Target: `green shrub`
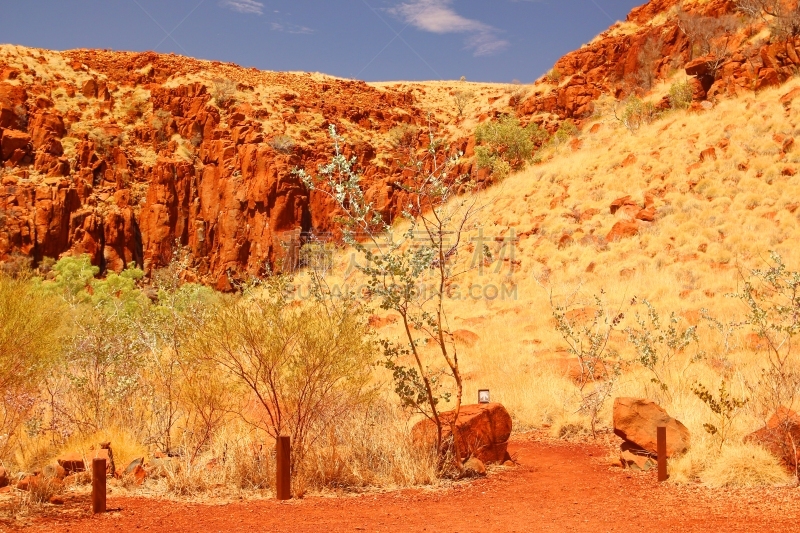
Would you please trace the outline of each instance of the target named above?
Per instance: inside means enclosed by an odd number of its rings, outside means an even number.
[[[693,98],[693,89],[687,80],[681,82],[677,82],[672,85],[669,90],[669,96],[670,106],[674,109],[685,109],[689,107]]]
[[[559,144],[560,144],[566,141],[571,137],[575,137],[578,133],[578,129],[575,124],[570,121],[563,121],[554,136],[554,140]]]
[[[632,132],[637,131],[642,125],[649,124],[656,120],[660,114],[652,102],[646,102],[635,96],[631,96],[623,102],[624,106],[620,115],[615,110],[615,115],[620,122],[628,129]]]
[[[537,146],[543,144],[548,137],[547,133],[536,124],[532,124],[524,128],[520,124],[517,118],[510,116],[504,116],[500,120],[483,123],[476,128],[476,143],[480,146],[476,148],[477,163],[480,168],[494,168],[498,159],[502,159],[506,163],[495,168],[500,169],[516,170],[523,166],[525,162],[530,161]]]
[[[61,344],[58,340],[62,311],[58,306],[57,300],[44,293],[27,279],[14,279],[0,272],[0,392],[0,458],[4,458],[15,442],[16,432],[36,405],[38,388],[43,378],[56,359]]]

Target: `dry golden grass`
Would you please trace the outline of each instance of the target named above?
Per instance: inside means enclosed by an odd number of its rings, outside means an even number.
[[[707,485],[713,487],[741,487],[785,485],[791,481],[791,477],[772,455],[762,448],[753,445],[735,444],[724,448],[721,452],[700,475],[701,480]]]
[[[480,388],[491,388],[492,399],[508,406],[518,430],[547,427],[559,437],[588,431],[588,419],[578,411],[580,399],[572,381],[552,359],[563,356],[564,343],[553,326],[548,291],[560,301],[573,294],[573,306],[591,305],[592,297],[604,290],[608,304],[632,317],[631,298],[648,299],[664,315],[674,311],[687,324],[694,324],[702,308],[724,322],[741,320],[745,309],[737,300],[725,296],[738,288],[740,271],[764,265],[770,250],[779,252],[791,269],[800,270],[798,209],[800,152],[795,146],[785,150],[777,135],[792,139],[800,133],[800,106],[782,107],[779,97],[800,85],[795,79],[782,87],[720,101],[712,109],[701,112],[674,111],[633,133],[620,125],[605,105],[580,136],[580,149],[566,143],[545,149],[542,163],[514,175],[489,190],[478,193],[478,201],[485,205],[480,228],[472,228],[468,238],[477,239],[481,230],[496,257],[502,255],[504,242],[494,241],[515,235],[518,241],[505,249],[507,260],[467,272],[457,280],[465,298],[445,303],[453,328],[473,331],[480,338],[474,345],[460,347],[468,403]],[[704,358],[692,363],[693,353],[680,354],[673,362],[673,376],[665,382],[672,394],[661,394],[643,369],[631,365],[618,382],[615,394],[653,398],[691,429],[693,450],[670,465],[674,481],[701,480],[713,486],[781,483],[774,462],[759,449],[740,445],[743,436],[759,428],[770,414],[754,399],[736,416],[729,439],[722,446],[702,428],[713,415],[689,388],[699,382],[714,390],[724,378],[736,396],[748,396],[763,367],[763,355],[747,348],[742,330],[727,339],[703,323],[698,332]],[[315,453],[313,479],[327,479],[348,487],[427,483],[434,477],[429,464],[414,458],[403,437],[411,421],[393,412],[387,430],[348,440],[356,431],[333,434]],[[370,84],[413,91],[424,107],[450,126],[450,134],[472,132],[481,113],[507,110],[510,86],[461,82],[400,83]],[[656,222],[641,222],[638,237],[607,243],[604,238],[625,213],[610,214],[609,205],[614,199],[630,195],[641,207],[650,195],[656,210]],[[191,464],[175,471],[164,489],[182,493],[192,482],[202,487],[244,479],[236,464],[247,465],[253,455],[242,452],[248,459],[230,462],[221,473]],[[0,54],[51,76],[69,67],[45,52],[2,46]],[[233,442],[243,451],[257,440],[241,429],[218,435],[207,458],[208,462]],[[468,118],[456,124],[452,92],[463,86],[477,94]],[[266,82],[236,96],[254,107],[285,88]],[[341,279],[350,257],[343,252],[330,282],[358,286],[358,278]],[[50,457],[33,442],[19,462],[31,466]],[[58,109],[78,107],[82,97],[53,92]],[[303,135],[299,124],[286,131],[264,121],[265,134]],[[633,355],[624,335],[613,336],[611,345],[625,357]],[[403,338],[399,324],[380,329],[381,336]],[[651,98],[657,101],[679,76],[655,88]],[[604,426],[611,426],[610,404],[599,412]],[[713,146],[717,158],[701,162],[700,153]],[[508,296],[493,298],[485,290],[504,287]],[[480,298],[465,297],[472,284],[480,288]],[[202,75],[167,82],[210,81]],[[233,66],[215,70],[235,79]],[[539,85],[527,91],[550,91],[550,85]],[[343,459],[360,466],[342,470]],[[269,111],[282,112],[284,108],[265,103]],[[473,259],[467,254],[458,260],[468,266]],[[377,370],[375,380],[386,381],[388,376]],[[615,31],[633,31],[631,25],[622,24]],[[93,128],[95,122],[87,120],[78,128]],[[68,155],[76,143],[65,139]],[[149,163],[156,153],[140,154]],[[319,116],[305,117],[313,127]],[[379,460],[398,453],[388,464]],[[238,485],[260,486],[256,480]],[[44,64],[34,59],[44,53]],[[74,443],[77,450],[89,442]],[[565,234],[572,239],[562,246]]]
[[[652,398],[688,426],[693,435],[693,450],[670,465],[674,481],[700,480],[712,486],[771,484],[786,482],[775,460],[759,448],[741,445],[743,436],[761,427],[770,414],[755,395],[765,355],[746,346],[746,329],[724,335],[699,318],[702,309],[724,323],[743,320],[746,309],[740,301],[726,296],[736,291],[748,269],[765,267],[771,249],[779,253],[790,268],[800,270],[797,200],[800,189],[800,153],[792,146],[784,154],[780,136],[793,139],[799,132],[800,108],[783,108],[778,98],[800,85],[794,79],[784,86],[721,101],[705,112],[673,111],[632,134],[608,114],[595,117],[600,130],[590,134],[591,123],[580,137],[581,147],[575,150],[569,143],[549,148],[542,162],[477,195],[486,208],[480,224],[497,258],[503,245],[493,238],[510,236],[512,228],[519,238],[512,258],[470,271],[457,280],[461,287],[506,287],[511,297],[450,299],[446,305],[452,329],[469,329],[481,338],[474,345],[460,347],[468,403],[480,388],[491,388],[492,399],[507,405],[518,430],[549,426],[555,436],[586,432],[589,420],[580,413],[576,387],[552,359],[562,356],[566,346],[554,328],[548,294],[551,290],[559,303],[571,295],[574,307],[589,305],[602,290],[611,309],[626,313],[629,326],[635,311],[629,304],[633,297],[650,300],[663,317],[674,311],[684,327],[698,325],[700,359],[695,351],[680,354],[672,361],[668,395],[650,382],[651,375],[643,368],[630,364],[617,383],[614,395]],[[752,400],[735,417],[725,443],[705,431],[703,425],[714,421],[712,412],[690,389],[698,382],[715,392],[724,379],[734,396]],[[606,243],[605,236],[625,214],[612,215],[608,207],[614,199],[630,195],[641,207],[651,195],[657,214],[655,223],[640,222],[639,236]],[[624,333],[612,335],[611,347],[628,359],[634,353]],[[380,335],[402,339],[402,329],[397,324],[381,327]],[[600,412],[604,427],[611,427],[610,401]],[[714,146],[717,160],[700,161],[700,152]],[[344,272],[350,259],[345,252],[333,272]],[[331,282],[359,286],[357,275],[348,280],[332,277]],[[564,234],[573,238],[568,246],[558,246]],[[468,266],[472,257],[460,257],[461,266]],[[475,227],[467,239],[479,238]],[[669,82],[656,89],[666,94]],[[622,165],[633,154],[634,164]],[[593,208],[597,214],[580,217]]]

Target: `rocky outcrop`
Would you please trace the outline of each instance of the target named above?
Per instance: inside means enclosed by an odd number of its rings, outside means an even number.
[[[595,110],[594,102],[603,94],[611,94],[618,97],[632,91],[641,70],[639,58],[642,49],[650,40],[661,43],[660,57],[650,68],[656,78],[662,78],[669,73],[671,57],[688,57],[689,44],[685,35],[674,23],[654,27],[646,26],[632,35],[601,35],[590,44],[564,56],[552,68],[557,78],[542,80],[538,83],[557,83],[557,87],[544,95],[538,94],[523,102],[518,111],[524,115],[552,114],[562,119],[570,118],[580,120],[589,118]]]
[[[399,215],[408,198],[400,184],[408,179],[407,156],[395,146],[377,146],[377,137],[399,126],[428,126],[428,114],[416,105],[409,91],[373,88],[362,82],[331,79],[315,80],[305,75],[258,72],[227,65],[152,54],[126,54],[83,50],[62,54],[75,71],[74,80],[36,84],[0,82],[0,165],[6,168],[0,182],[0,262],[19,254],[39,263],[43,258],[86,253],[101,269],[118,271],[132,265],[143,267],[148,274],[170,262],[178,250],[189,258],[190,268],[185,276],[227,290],[236,278],[262,274],[268,268],[294,268],[304,234],[337,236],[334,202],[319,192],[309,192],[292,170],[302,167],[313,173],[331,157],[332,148],[326,126],[333,124],[349,138],[361,139],[341,146],[345,157],[356,156],[368,197],[389,221]],[[214,71],[237,82],[238,100],[218,106],[211,93],[212,82],[162,85],[169,77],[181,74],[211,76]],[[429,141],[426,134],[412,128],[402,150],[424,150]],[[84,96],[79,108],[64,112],[64,93]],[[289,132],[295,145],[286,151],[271,140]],[[284,88],[268,97],[250,96],[258,86]],[[453,141],[451,153],[467,149],[469,138]],[[133,89],[147,93],[148,99],[130,103]],[[458,167],[458,175],[474,173],[471,161]],[[92,126],[73,127],[89,119]],[[0,72],[10,71],[0,63]],[[60,100],[52,94],[61,90]]]
[[[616,398],[613,407],[613,421],[614,433],[624,440],[623,450],[643,450],[651,454],[657,454],[657,428],[664,425],[667,429],[667,456],[670,457],[684,453],[690,447],[690,434],[688,429],[679,421],[668,415],[666,411],[655,403],[644,399],[630,398]]]
[[[548,90],[540,90],[520,105],[518,112],[537,122],[543,122],[543,114],[581,122],[591,117],[595,109],[595,101],[602,95],[611,95],[618,99],[633,94],[644,95],[647,91],[642,79],[665,80],[677,65],[683,65],[687,75],[692,76],[693,100],[700,101],[779,85],[791,77],[800,63],[800,37],[774,41],[755,47],[750,45],[749,38],[766,28],[762,22],[738,18],[739,25],[750,25],[746,31],[733,30],[723,31],[713,41],[716,45],[725,42],[725,46],[711,46],[720,55],[693,56],[694,48],[690,39],[678,23],[673,8],[680,3],[676,0],[653,0],[632,10],[627,19],[628,26],[615,25],[588,44],[566,55],[556,62],[550,75],[539,80],[536,84],[553,86]],[[732,0],[713,0],[708,2],[684,3],[684,8],[692,17],[718,18],[735,13],[736,5]],[[643,49],[657,46],[655,57],[643,61]]]
[[[458,434],[459,449],[463,460],[473,457],[484,463],[503,463],[510,458],[508,454],[507,448],[512,428],[512,420],[506,409],[499,402],[490,404],[468,405],[461,407],[456,425]],[[427,446],[434,446],[436,441],[436,427],[433,421],[426,419],[416,424],[412,430],[414,440]],[[442,438],[443,446],[448,446],[448,442],[452,440],[452,434],[449,428],[454,416],[454,411],[439,413],[443,424],[443,433]]]
[[[403,186],[409,177],[407,149],[422,153],[427,146],[428,109],[422,109],[413,92],[400,86],[377,88],[361,82],[298,74],[262,72],[226,64],[158,54],[77,50],[56,54],[70,67],[46,77],[22,60],[12,65],[8,56],[0,62],[0,262],[21,256],[37,263],[48,257],[87,253],[102,270],[121,270],[132,264],[143,267],[148,274],[166,265],[179,251],[189,261],[185,277],[228,290],[236,279],[263,273],[266,267],[290,269],[298,266],[298,248],[309,233],[334,238],[339,234],[333,200],[317,191],[308,191],[292,171],[299,167],[314,172],[331,157],[327,127],[332,124],[352,142],[341,147],[345,157],[356,156],[368,198],[388,221],[400,214],[409,197]],[[694,57],[692,46],[672,14],[678,0],[653,0],[633,10],[626,23],[614,26],[588,44],[558,60],[549,78],[540,80],[534,95],[513,105],[522,122],[540,122],[552,131],[565,119],[580,125],[595,113],[595,103],[603,94],[618,98],[643,91],[641,76],[662,80],[678,66],[690,73],[695,100],[711,99],[781,84],[800,66],[798,38],[751,47],[734,43],[730,55]],[[618,220],[606,237],[592,237],[597,243],[630,238],[657,218],[653,205],[638,206],[630,202],[617,207]],[[735,4],[728,0],[683,3],[695,16],[718,17],[732,13]],[[452,175],[468,175],[481,186],[490,179],[489,169],[478,170],[468,158],[460,162]],[[214,97],[214,79],[228,79],[236,86],[237,98],[222,102]],[[450,153],[474,154],[475,139],[451,138]],[[387,132],[404,128],[402,149],[387,142]],[[561,249],[580,241],[579,236],[563,234],[558,244]],[[295,145],[288,149],[274,142],[283,135],[291,137]],[[636,155],[630,154],[620,165],[636,165]],[[797,95],[787,94],[782,101],[788,108]],[[704,152],[703,160],[713,160],[712,154]],[[643,64],[643,52],[653,56]]]

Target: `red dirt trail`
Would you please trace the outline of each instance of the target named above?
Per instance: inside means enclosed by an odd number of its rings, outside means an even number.
[[[607,465],[607,447],[522,439],[512,442],[511,450],[520,464],[480,480],[436,491],[412,490],[338,498],[313,497],[281,504],[270,500],[212,505],[109,496],[108,507],[117,510],[98,517],[68,515],[68,507],[89,506],[88,500],[69,501],[61,513],[35,519],[21,531],[72,533],[131,532],[359,532],[559,532],[564,531],[593,532],[777,532],[786,533],[800,531],[800,489],[792,488],[761,490],[722,491],[693,486],[658,485],[654,473],[632,474]]]

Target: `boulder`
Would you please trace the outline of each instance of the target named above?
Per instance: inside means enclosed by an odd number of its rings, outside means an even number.
[[[19,480],[16,485],[17,490],[25,491],[29,491],[33,485],[38,482],[38,476],[32,475],[26,475]]]
[[[631,196],[624,196],[613,201],[610,205],[610,213],[615,214],[618,210],[627,205],[637,206],[637,204],[633,201]]]
[[[756,91],[769,87],[776,86],[780,85],[780,78],[778,74],[774,69],[770,68],[762,68],[759,73],[755,88]]]
[[[800,416],[792,410],[782,407],[772,416],[764,427],[746,436],[744,441],[761,445],[782,461],[787,468],[794,472],[795,463],[800,460]]]
[[[486,475],[486,467],[484,463],[479,459],[475,457],[470,457],[464,464],[464,473],[465,477],[482,477]]]
[[[7,487],[10,483],[9,477],[7,472],[5,468],[1,466],[0,467],[0,488],[2,488]]]
[[[66,476],[78,472],[82,472],[86,470],[84,459],[82,454],[76,453],[69,453],[61,456],[57,459],[57,463],[64,468]]]
[[[616,398],[613,407],[613,422],[615,434],[644,450],[653,454],[657,453],[657,427],[666,425],[667,431],[667,456],[671,457],[685,452],[690,447],[690,434],[688,429],[679,421],[673,418],[662,408],[654,402],[637,398]]]
[[[709,65],[709,61],[714,59],[711,57],[701,57],[695,59],[691,61],[685,65],[685,71],[687,75],[692,76],[704,76],[709,74],[710,69]]]
[[[23,152],[30,152],[31,136],[26,133],[15,130],[5,129],[2,134],[2,138],[0,138],[0,158],[7,160],[11,158],[15,151],[20,150]]]
[[[56,464],[57,465],[48,465],[43,468],[42,474],[45,478],[52,479],[56,479],[63,480],[66,476],[66,472],[65,468],[60,465]]]
[[[83,86],[81,91],[84,97],[89,98],[96,98],[98,94],[98,85],[97,80],[92,78],[86,81]]]
[[[717,159],[716,151],[714,147],[710,147],[700,153],[700,161],[703,162],[714,160],[718,160]]]
[[[654,222],[656,214],[655,208],[651,207],[646,207],[648,208],[643,209],[638,212],[636,216],[636,220],[639,220],[647,222]]]
[[[639,229],[639,224],[634,220],[619,220],[612,228],[605,239],[609,242],[615,242],[638,235]]]
[[[787,108],[791,106],[792,101],[800,95],[800,87],[796,87],[787,93],[782,96],[779,101],[783,106]]]
[[[498,402],[489,404],[467,405],[461,407],[457,423],[458,439],[461,458],[463,460],[473,457],[485,463],[503,463],[510,458],[507,448],[512,428],[512,420],[507,410]],[[412,430],[412,435],[415,441],[426,446],[434,446],[436,439],[436,425],[430,420],[426,419],[416,424]],[[448,446],[452,438],[450,428],[450,424],[453,419],[454,411],[439,413],[443,424],[443,446]]]
[[[636,454],[629,450],[623,450],[620,454],[620,463],[623,468],[627,468],[636,471],[647,471],[656,466],[656,464],[649,455]]]

